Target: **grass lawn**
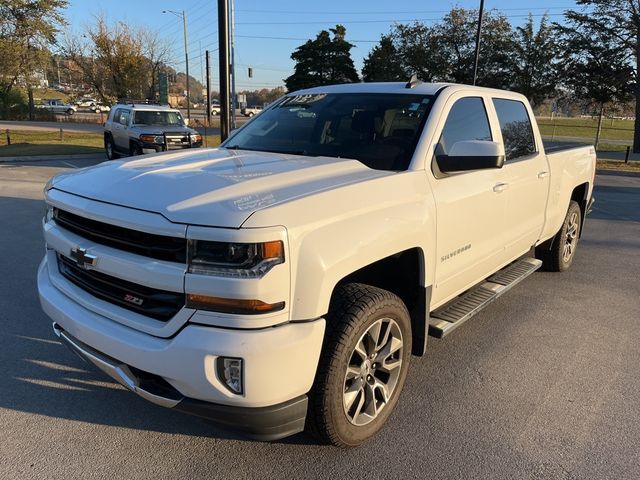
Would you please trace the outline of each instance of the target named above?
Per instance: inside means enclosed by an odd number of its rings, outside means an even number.
[[[59,131],[30,131],[10,130],[11,145],[8,145],[5,131],[0,132],[0,157],[7,156],[65,155],[75,154],[96,153],[104,152],[103,139],[102,135],[97,133],[75,133],[65,132],[61,139]]]
[[[597,159],[597,169],[631,172],[636,172],[640,173],[640,161],[630,161],[629,163],[625,163],[621,161],[609,160],[603,160]]]
[[[537,121],[542,135],[581,137],[595,139],[597,128],[598,120],[589,118],[556,118],[552,120],[548,118],[539,118]],[[633,137],[634,120],[621,120],[603,119],[601,137],[603,144],[607,140],[626,140],[631,141]]]
[[[11,145],[7,144],[6,131],[0,131],[0,157],[52,155],[91,154],[104,152],[103,137],[101,133],[75,133],[65,132],[61,139],[59,131],[32,131],[10,130]],[[214,147],[220,144],[220,135],[207,135],[205,140],[208,147]]]

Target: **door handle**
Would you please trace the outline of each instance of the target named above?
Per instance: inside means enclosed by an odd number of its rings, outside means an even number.
[[[494,184],[493,190],[494,192],[499,193],[504,191],[508,189],[509,185],[508,183],[499,183],[495,185]]]
[[[538,173],[537,176],[540,179],[542,179],[548,176],[549,174],[549,172],[547,171],[542,171]]]

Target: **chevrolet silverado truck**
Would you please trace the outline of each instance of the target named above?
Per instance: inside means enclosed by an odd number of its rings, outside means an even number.
[[[520,94],[471,86],[412,82],[404,83],[367,83],[318,87],[285,95],[237,131],[218,148],[165,152],[129,161],[113,161],[55,176],[45,187],[47,210],[43,225],[47,251],[37,273],[41,306],[52,320],[54,333],[69,347],[131,391],[152,403],[207,418],[262,440],[278,439],[308,429],[325,442],[343,447],[359,445],[379,431],[398,402],[412,357],[424,355],[428,336],[443,338],[539,267],[558,272],[570,267],[592,198],[596,155],[593,146],[561,146],[546,152],[528,101]]]

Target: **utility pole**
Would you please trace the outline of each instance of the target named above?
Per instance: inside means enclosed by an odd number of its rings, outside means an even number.
[[[210,53],[207,49],[205,53],[206,75],[206,106],[207,110],[206,115],[207,121],[207,125],[211,126],[211,100],[210,96],[211,92],[210,75]]]
[[[232,81],[231,88],[231,128],[232,130],[236,128],[236,88],[235,65],[235,49],[234,32],[235,28],[234,9],[234,0],[229,0],[230,4],[230,37],[231,59],[231,77]]]
[[[188,48],[187,37],[187,31],[186,14],[184,10],[182,12],[183,21],[184,39],[185,56],[186,68],[186,89],[187,111],[187,118],[190,123],[190,88],[189,83],[190,85],[189,68]]]
[[[189,61],[188,52],[187,29],[187,25],[186,14],[184,10],[180,12],[175,11],[171,10],[163,10],[163,13],[170,13],[176,16],[181,17],[183,21],[184,43],[185,57],[186,79],[186,90],[187,112],[187,118],[190,122],[190,97],[189,74]]]
[[[474,65],[473,76],[473,85],[476,86],[479,55],[480,45],[483,16],[484,4],[484,0],[480,0],[479,16],[478,23],[478,27],[476,36],[475,51]]]
[[[220,119],[221,141],[226,140],[229,135],[230,119],[229,115],[230,97],[229,66],[230,68],[229,35],[229,21],[228,0],[218,0],[218,20],[219,52],[219,67],[220,89]]]

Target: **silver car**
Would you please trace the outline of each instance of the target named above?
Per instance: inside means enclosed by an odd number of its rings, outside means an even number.
[[[202,136],[195,130],[186,126],[180,111],[167,106],[147,103],[120,103],[111,108],[104,130],[104,144],[108,159],[115,159],[123,155],[137,155],[177,149],[202,147]]]

